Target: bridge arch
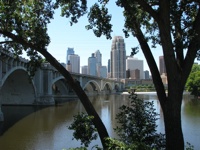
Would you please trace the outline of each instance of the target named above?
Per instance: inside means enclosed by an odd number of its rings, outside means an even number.
[[[114,88],[113,88],[116,92],[120,91],[120,87],[119,83],[115,83]]]
[[[0,91],[0,95],[1,103],[3,104],[22,105],[31,105],[35,103],[36,96],[36,92],[35,87],[32,80],[29,77],[28,73],[24,67],[17,66],[8,71],[2,79],[2,82]]]
[[[59,76],[61,77],[58,77],[53,80],[51,86],[52,84],[52,90],[54,91],[52,91],[54,95],[64,95],[62,96],[67,95],[68,95],[70,90],[70,88],[67,83],[64,77],[63,76]]]
[[[100,87],[98,83],[94,80],[91,80],[87,82],[83,88],[84,91],[88,94],[96,94],[100,93],[101,88]]]
[[[25,67],[19,66],[15,66],[17,67],[14,67],[8,71],[6,73],[2,79],[2,86],[8,77],[9,76],[15,71],[18,70],[22,70],[26,71],[27,69]]]
[[[106,82],[103,86],[102,91],[104,91],[106,95],[107,94],[108,94],[112,92],[113,88],[111,84],[112,83]]]

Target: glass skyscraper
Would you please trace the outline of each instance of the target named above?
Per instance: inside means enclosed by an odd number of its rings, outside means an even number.
[[[69,55],[73,55],[74,53],[74,48],[68,48],[67,50],[66,63],[67,65],[69,60]]]
[[[97,72],[96,68],[98,67],[96,67],[97,61],[97,59],[94,55],[94,53],[92,53],[92,56],[88,58],[88,74],[93,76],[97,76]]]

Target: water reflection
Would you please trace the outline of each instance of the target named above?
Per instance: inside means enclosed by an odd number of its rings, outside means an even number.
[[[80,102],[81,101],[75,100],[60,105],[55,107],[49,107],[36,111],[30,114],[26,112],[34,108],[29,108],[28,110],[16,109],[15,110],[13,105],[8,112],[7,110],[8,116],[15,116],[15,118],[25,113],[27,116],[17,122],[7,130],[0,137],[0,145],[1,149],[11,150],[15,149],[16,150],[60,150],[64,148],[67,148],[80,146],[80,142],[73,140],[72,142],[72,131],[68,130],[68,127],[71,123],[73,119],[73,116],[80,112],[85,112],[85,111]],[[95,108],[102,119],[111,137],[117,137],[113,130],[116,124],[115,116],[119,112],[118,108],[124,104],[129,105],[130,101],[127,99],[127,95],[106,95],[104,96],[90,97],[90,99]],[[200,149],[199,143],[200,135],[200,131],[198,130],[200,125],[200,101],[191,101],[190,97],[186,96],[183,103],[182,108],[182,119],[183,129],[185,140],[189,142],[195,146],[195,149]],[[145,100],[153,100],[155,105],[156,111],[161,114],[160,116],[160,120],[157,121],[158,127],[158,132],[164,132],[163,118],[161,109],[155,93],[150,93],[148,94],[144,93],[137,96]],[[92,144],[100,144],[99,139]],[[12,117],[9,118],[12,120]]]

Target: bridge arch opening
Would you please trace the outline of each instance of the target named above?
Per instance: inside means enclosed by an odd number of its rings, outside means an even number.
[[[63,96],[70,95],[68,94],[73,93],[72,89],[70,88],[65,79],[58,79],[60,80],[55,80],[52,84],[52,92],[53,94],[58,96],[58,95],[62,96],[61,95]]]
[[[110,83],[106,82],[104,85],[103,90],[105,95],[106,94],[111,94],[112,92],[112,87]]]
[[[98,95],[100,92],[100,88],[97,82],[93,80],[88,82],[87,82],[83,89],[86,93],[88,95]]]
[[[120,91],[120,87],[119,84],[115,84],[114,89],[117,93],[118,92]]]
[[[16,69],[9,73],[3,80],[2,86],[0,90],[0,94],[1,104],[20,105],[31,105],[35,103],[36,94],[35,93],[35,88],[31,79],[30,79],[28,74],[26,70],[22,68],[16,68]]]

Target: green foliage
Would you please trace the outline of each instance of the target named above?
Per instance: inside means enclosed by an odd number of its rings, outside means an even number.
[[[136,97],[138,96],[132,92],[129,97],[131,101],[131,105],[130,106],[126,106],[124,105],[120,108],[121,112],[119,114],[118,113],[116,118],[119,124],[115,129],[119,136],[121,141],[128,145],[135,144],[133,145],[143,144],[151,148],[153,148],[160,149],[165,148],[165,138],[163,134],[160,134],[156,133],[156,126],[157,128],[156,122],[158,114],[155,111],[153,101],[152,102],[148,101],[144,101]]]
[[[100,37],[102,34],[105,35],[107,39],[111,39],[111,35],[110,34],[112,31],[112,25],[110,23],[111,19],[111,15],[108,14],[108,10],[105,6],[106,3],[102,2],[100,2],[104,4],[100,6],[99,6],[98,2],[97,4],[96,2],[90,9],[90,13],[89,11],[88,17],[89,25],[86,26],[86,29],[93,29],[94,34],[98,37]]]
[[[0,35],[1,37],[0,48],[8,51],[14,53],[17,57],[22,54],[22,51],[25,50],[31,61],[28,64],[28,70],[31,76],[33,76],[36,69],[40,66],[42,57],[39,55],[38,50],[46,50],[47,45],[50,43],[50,39],[47,33],[47,25],[53,17],[54,11],[54,3],[50,0],[38,0],[40,1],[32,0],[10,0],[6,1],[0,1]]]
[[[130,144],[128,145],[121,141],[115,139],[109,138],[107,138],[106,141],[106,145],[108,150],[117,150],[115,149],[123,150],[153,150],[147,146],[143,143],[139,143],[138,141],[138,143]]]
[[[194,150],[194,146],[192,145],[188,142],[186,144],[186,150]]]
[[[74,130],[74,131],[73,135],[76,140],[81,140],[81,144],[84,144],[85,147],[88,147],[92,140],[93,140],[97,139],[97,135],[96,131],[97,131],[92,121],[93,117],[94,118],[93,116],[89,116],[83,113],[79,114],[75,116],[74,117],[74,121],[69,127],[70,130]]]
[[[74,1],[70,0],[57,0],[56,2],[56,6],[54,7],[61,7],[61,16],[68,18],[70,18],[70,24],[73,25],[73,24],[78,22],[78,19],[82,16],[87,13],[87,0],[72,0]]]
[[[200,94],[200,66],[196,64],[195,65],[194,64],[191,72],[186,83],[186,88],[190,93],[191,91],[191,94],[195,96],[199,96]]]

